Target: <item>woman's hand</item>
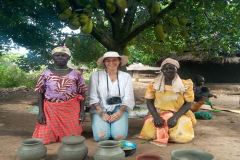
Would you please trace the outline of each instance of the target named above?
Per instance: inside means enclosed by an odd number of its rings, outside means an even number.
[[[111,123],[115,121],[116,121],[121,118],[124,112],[120,110],[119,111],[111,115],[109,121]]]
[[[109,115],[106,113],[102,113],[101,116],[104,121],[109,122],[110,118],[111,118],[110,115]]]
[[[178,118],[177,116],[173,116],[169,119],[168,119],[167,123],[169,128],[172,128],[177,124]]]
[[[45,115],[43,112],[39,112],[37,117],[38,123],[42,124],[46,124],[46,120]]]
[[[110,118],[110,116],[105,112],[103,112],[103,111],[99,104],[98,103],[94,105],[96,110],[96,112],[104,121],[108,122]]]
[[[154,123],[155,127],[162,128],[160,127],[164,127],[163,126],[165,122],[165,121],[162,117],[158,116],[156,117],[154,117]]]
[[[85,119],[86,115],[85,116],[85,111],[81,112],[80,111],[79,119],[82,123]]]

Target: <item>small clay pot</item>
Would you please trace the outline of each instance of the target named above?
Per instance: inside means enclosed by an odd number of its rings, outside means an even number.
[[[87,157],[88,149],[85,145],[84,143],[85,139],[83,136],[67,136],[62,139],[62,144],[59,149],[58,152],[58,160],[83,160]]]
[[[18,150],[17,155],[20,160],[41,160],[46,157],[47,150],[46,148],[43,144],[39,139],[29,138],[31,139],[27,139],[23,141],[22,140],[22,144]]]
[[[136,158],[136,160],[161,160],[163,159],[159,156],[150,154],[140,154],[142,155],[138,155]]]

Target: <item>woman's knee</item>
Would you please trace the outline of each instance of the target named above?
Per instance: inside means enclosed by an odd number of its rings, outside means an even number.
[[[170,136],[170,141],[177,143],[187,143],[191,142],[194,138],[194,136],[186,136],[184,137],[173,137],[175,138],[171,137]]]
[[[125,117],[121,117],[123,118],[119,120],[113,124],[112,123],[111,130],[111,137],[116,140],[119,140],[126,139],[126,138],[128,134],[128,118],[126,115]]]
[[[126,137],[128,136],[124,135],[119,134],[119,135],[112,136],[113,139],[116,140],[122,140],[126,139]]]
[[[111,135],[114,140],[122,140],[127,138],[127,133],[112,133],[112,135]]]
[[[99,132],[94,134],[94,139],[95,141],[99,141],[108,140],[110,137],[111,136],[107,133],[103,131],[99,131]]]
[[[95,141],[100,141],[109,139],[110,135],[110,128],[109,124],[102,120],[100,116],[96,114],[93,114],[92,119],[92,126],[93,136]]]

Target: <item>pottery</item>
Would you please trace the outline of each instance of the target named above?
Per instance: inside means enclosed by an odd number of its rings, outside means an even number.
[[[214,160],[214,156],[211,154],[200,150],[194,149],[179,149],[177,150],[173,150],[171,153],[171,160]]]
[[[120,148],[120,143],[119,141],[107,140],[106,141],[102,141],[98,143],[98,147],[96,153],[94,155],[94,160],[123,160],[125,159],[125,155],[124,151]]]
[[[85,139],[83,136],[67,136],[62,139],[62,144],[58,150],[58,160],[83,160],[87,157],[88,149],[84,143]]]
[[[18,150],[17,155],[19,159],[20,160],[41,160],[45,158],[46,156],[47,150],[45,146],[43,144],[39,139],[29,138],[31,139],[27,139],[23,141],[22,140],[22,144]]]
[[[140,154],[142,155],[138,155],[136,159],[137,160],[161,160],[163,159],[159,156],[150,154]]]

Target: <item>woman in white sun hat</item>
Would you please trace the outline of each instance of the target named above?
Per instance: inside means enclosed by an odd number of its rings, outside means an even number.
[[[119,67],[123,66],[127,64],[128,60],[127,56],[120,56],[117,52],[109,51],[104,54],[103,56],[98,59],[97,64],[104,67],[104,70],[93,72],[90,78],[90,87],[89,91],[90,95],[90,102],[92,117],[92,127],[94,139],[97,141],[100,141],[110,139],[120,140],[126,138],[128,133],[128,110],[132,110],[135,104],[131,76],[127,73],[119,70]]]

